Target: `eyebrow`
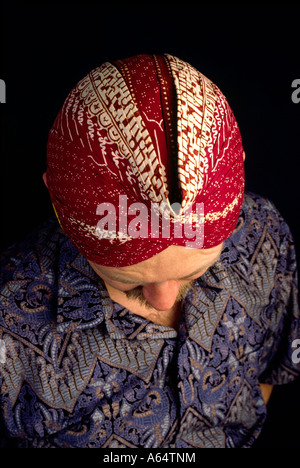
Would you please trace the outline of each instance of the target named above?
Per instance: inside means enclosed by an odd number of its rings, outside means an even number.
[[[177,281],[187,279],[196,274],[200,273],[203,269],[207,269],[214,265],[219,259],[220,258],[220,254],[214,261],[207,265],[205,265],[193,272],[186,276],[177,279]],[[120,282],[126,284],[132,284],[137,285],[146,284],[150,284],[146,282],[146,283],[134,281],[127,280],[119,277],[116,275],[114,275],[110,276],[106,275],[110,280]]]

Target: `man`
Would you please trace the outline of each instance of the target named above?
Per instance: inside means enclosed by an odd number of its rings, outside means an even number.
[[[299,336],[295,250],[288,227],[271,202],[253,194],[244,194],[244,155],[240,133],[232,111],[218,87],[191,66],[176,57],[167,55],[142,55],[102,65],[80,81],[67,98],[49,134],[47,168],[44,178],[60,225],[53,219],[18,246],[11,246],[3,256],[0,320],[0,373],[3,446],[32,447],[123,447],[170,448],[251,447],[261,431],[266,415],[266,404],[274,384],[289,383],[299,374],[299,368],[292,358],[294,340]]]

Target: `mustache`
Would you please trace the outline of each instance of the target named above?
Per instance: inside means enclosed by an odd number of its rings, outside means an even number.
[[[139,303],[147,308],[153,308],[145,298],[143,294],[143,286],[137,286],[137,287],[131,290],[127,291],[123,291],[123,292],[129,300],[130,299],[137,300]],[[186,293],[189,289],[194,289],[193,282],[194,284],[194,280],[192,280],[187,283],[179,287],[178,293],[176,297],[175,303],[177,303],[183,299]]]

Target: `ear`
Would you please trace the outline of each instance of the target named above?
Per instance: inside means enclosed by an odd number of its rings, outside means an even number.
[[[46,172],[44,172],[42,177],[45,184],[48,189],[47,178]]]
[[[245,162],[246,155],[244,150],[243,155],[243,159]]]

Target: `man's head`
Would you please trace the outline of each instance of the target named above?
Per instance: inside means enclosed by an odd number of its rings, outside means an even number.
[[[89,262],[94,271],[103,279],[110,294],[114,298],[122,302],[122,293],[129,299],[138,300],[140,304],[158,311],[166,311],[172,308],[174,304],[182,299],[187,289],[192,287],[193,281],[204,274],[208,268],[216,262],[221,254],[222,244],[209,249],[189,249],[179,246],[171,246],[154,256],[137,264],[118,268],[114,267],[99,265]]]
[[[217,86],[188,64],[173,56],[167,55],[142,55],[104,64],[87,75],[69,94],[49,134],[46,178],[52,202],[63,229],[84,256],[94,264],[106,267],[121,268],[137,265],[153,258],[172,246],[207,251],[220,245],[232,232],[235,227],[243,198],[244,184],[243,149],[238,126],[226,99]]]

